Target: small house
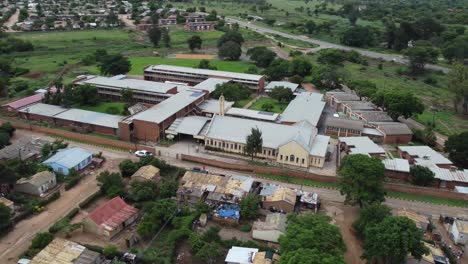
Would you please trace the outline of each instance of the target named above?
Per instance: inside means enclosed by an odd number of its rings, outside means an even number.
[[[22,178],[17,181],[15,186],[15,190],[19,192],[38,196],[42,196],[48,191],[53,188],[57,185],[55,172],[46,171],[42,171],[37,173],[29,178]]]
[[[238,247],[234,246],[228,251],[227,257],[226,255],[225,262],[228,264],[252,264],[255,256],[259,249],[255,248]]]
[[[252,232],[252,238],[277,243],[278,243],[278,238],[285,233],[287,224],[286,225],[287,220],[287,216],[285,214],[277,213],[272,213],[267,215],[265,221],[255,221],[253,225]]]
[[[276,211],[276,212],[289,213],[294,212],[297,200],[297,194],[294,190],[278,186],[273,189],[271,193],[263,196],[261,202],[263,208],[268,209],[273,212]],[[262,193],[259,194],[262,196]]]
[[[158,182],[160,179],[160,169],[152,165],[147,165],[140,168],[131,176],[131,180],[134,181],[154,181]]]
[[[100,254],[94,251],[92,251],[81,245],[77,243],[61,238],[56,238],[52,241],[43,249],[36,255],[32,259],[29,264],[92,264],[98,264],[102,263],[101,261]]]
[[[454,222],[451,226],[449,232],[451,237],[455,243],[460,244],[466,245],[468,242],[468,221],[458,219],[454,221]]]
[[[92,162],[92,153],[84,149],[76,147],[68,148],[60,150],[50,158],[43,162],[43,164],[47,165],[52,167],[55,172],[63,174],[68,175],[70,170],[74,169],[77,171],[83,170],[85,168]]]
[[[124,200],[119,197],[115,197],[99,207],[93,211],[85,218],[83,222],[84,230],[91,233],[101,236],[103,236],[109,239],[120,232],[125,228],[133,223],[137,219],[138,215],[138,210],[132,206],[127,204]]]
[[[385,177],[401,181],[409,181],[409,177],[410,167],[408,160],[404,159],[400,159],[396,158],[398,159],[385,159],[382,161],[385,167]]]

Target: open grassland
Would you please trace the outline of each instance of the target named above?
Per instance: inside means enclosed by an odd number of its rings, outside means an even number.
[[[271,104],[273,107],[274,108],[269,111],[277,113],[282,113],[286,107],[287,107],[288,103],[280,102],[278,100],[271,98],[261,98],[257,100],[249,109],[263,111],[263,108],[262,108],[264,104]]]

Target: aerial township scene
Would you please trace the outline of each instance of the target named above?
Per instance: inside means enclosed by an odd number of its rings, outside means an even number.
[[[345,264],[468,264],[468,0],[361,1],[357,0],[182,0],[178,1],[146,0],[1,0],[0,9],[0,264],[174,264]]]

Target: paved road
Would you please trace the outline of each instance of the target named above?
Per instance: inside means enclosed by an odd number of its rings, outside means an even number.
[[[237,23],[241,26],[243,26],[260,33],[267,34],[275,34],[286,38],[298,40],[315,44],[319,45],[325,48],[332,48],[349,51],[350,50],[354,50],[363,55],[372,58],[382,59],[388,61],[392,61],[398,63],[404,64],[408,64],[408,60],[401,55],[381,53],[362,49],[341,45],[320,40],[308,37],[307,36],[295,35],[278,31],[268,28],[249,23],[233,18],[226,18],[226,21],[233,23]],[[440,71],[447,73],[449,70],[448,68],[430,64],[428,64],[425,68]]]

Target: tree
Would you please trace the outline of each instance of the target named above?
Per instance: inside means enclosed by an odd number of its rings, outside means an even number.
[[[152,181],[132,181],[131,183],[131,187],[130,194],[129,198],[136,202],[150,201],[156,199],[157,197],[157,186],[156,182]]]
[[[237,83],[223,83],[225,84],[217,85],[216,87],[212,94],[213,98],[217,99],[222,95],[224,96],[227,101],[237,101],[249,98],[251,91],[245,86],[241,84]]]
[[[178,182],[173,180],[169,180],[171,181],[165,181],[161,184],[160,185],[159,194],[159,198],[170,198],[175,196],[178,186]]]
[[[147,212],[138,226],[137,231],[140,236],[147,238],[155,234],[164,223],[165,222],[171,219],[171,218],[177,211],[177,206],[175,202],[170,199],[162,199],[152,203],[149,207]]]
[[[416,165],[410,168],[410,175],[412,183],[421,186],[427,186],[431,184],[434,179],[435,175],[430,169],[424,166]]]
[[[243,219],[248,220],[254,219],[258,217],[259,211],[259,205],[260,201],[256,195],[250,193],[240,201],[240,214]]]
[[[281,102],[290,102],[294,97],[294,95],[291,89],[280,86],[279,87],[275,87],[271,90],[270,95],[270,97],[275,99]]]
[[[114,55],[109,55],[104,58],[99,65],[98,65],[102,74],[107,75],[114,75],[125,74],[129,72],[131,68],[131,64],[128,58],[125,57],[120,54],[112,54]]]
[[[121,99],[122,101],[130,104],[133,103],[133,92],[132,90],[128,88],[123,88],[120,93],[121,95]]]
[[[341,264],[345,263],[343,255],[346,250],[346,246],[343,241],[340,231],[338,227],[329,223],[330,217],[308,213],[300,216],[294,214],[288,215],[288,226],[284,235],[280,236],[279,240],[281,257],[280,264],[312,263],[323,264],[330,264],[334,263]],[[305,258],[307,255],[310,259]]]
[[[79,104],[80,105],[84,106],[85,105],[92,106],[97,104],[99,100],[99,98],[97,94],[97,88],[94,86],[87,84],[83,85],[81,85],[73,89],[73,94],[74,102]]]
[[[250,59],[255,62],[258,67],[266,67],[271,64],[271,62],[275,59],[276,55],[277,54],[263,46],[260,46],[249,49],[247,52],[247,56],[250,56]]]
[[[335,66],[325,65],[323,66],[315,67],[311,77],[311,82],[315,84],[318,88],[323,89],[330,90],[337,89],[341,89],[341,83],[345,77],[346,72],[343,68],[339,68]]]
[[[46,247],[54,238],[54,237],[51,233],[47,232],[43,233],[38,233],[33,239],[30,246],[30,249],[35,249],[39,251]]]
[[[127,160],[123,160],[119,165],[119,168],[122,175],[122,176],[127,177],[131,176],[139,169],[138,164],[128,159],[125,159]]]
[[[12,223],[11,219],[12,215],[11,209],[2,203],[0,203],[0,232],[10,227]]]
[[[425,247],[422,241],[423,235],[423,231],[417,227],[415,223],[406,217],[386,217],[381,224],[368,227],[365,231],[364,252],[363,257],[367,259],[370,263],[377,261],[380,263],[390,264],[395,263],[403,263],[409,253],[418,260],[422,259],[422,255],[429,254],[429,249]]]
[[[449,154],[449,158],[458,166],[464,168],[468,168],[468,132],[466,131],[459,134],[454,135],[450,135],[445,143],[445,149]]]
[[[187,39],[187,41],[189,48],[191,51],[193,53],[195,49],[201,49],[203,41],[200,36],[196,35],[194,35]]]
[[[459,63],[463,63],[464,60],[468,58],[468,36],[466,35],[462,35],[457,37],[453,40],[446,42],[442,48],[442,53],[444,57],[445,58],[451,62],[455,60],[459,62]]]
[[[242,53],[241,46],[237,43],[232,41],[228,41],[219,46],[218,52],[218,56],[223,59],[231,60],[232,61],[238,61]]]
[[[162,30],[162,41],[164,45],[164,47],[169,48],[171,47],[171,40],[169,32],[169,28],[168,30],[167,28]]]
[[[436,63],[438,55],[438,51],[433,47],[425,43],[426,44],[417,43],[412,47],[405,50],[404,54],[408,57],[411,70],[413,74],[418,74],[424,71],[425,65],[428,63]]]
[[[224,44],[228,42],[233,42],[238,44],[239,46],[239,47],[244,43],[244,39],[241,33],[235,30],[229,30],[219,39],[217,44],[218,48],[220,47]]]
[[[252,156],[251,157],[253,161],[254,156],[262,151],[263,144],[262,133],[258,128],[252,128],[251,130],[251,134],[247,136],[246,141],[245,151],[248,155]]]
[[[159,45],[159,43],[162,37],[162,32],[160,28],[156,26],[152,26],[147,32],[149,38],[154,47],[158,47]]]
[[[312,65],[306,58],[302,57],[294,57],[290,64],[289,74],[292,75],[297,75],[303,77],[309,75],[312,69]]]
[[[291,76],[290,71],[290,62],[283,59],[275,59],[270,65],[269,67],[265,69],[264,73],[267,75],[268,81],[279,81],[285,78],[286,77]]]
[[[107,257],[109,259],[111,259],[115,257],[119,254],[119,250],[113,245],[106,245],[103,249],[103,255]]]
[[[342,33],[340,37],[340,42],[345,45],[349,46],[358,47],[367,47],[372,46],[375,44],[376,40],[375,34],[375,30],[369,27],[361,26],[357,26],[348,28],[343,32]]]
[[[124,192],[124,184],[121,175],[118,173],[109,173],[108,171],[104,171],[99,174],[97,178],[96,178],[100,187],[102,193],[103,193],[109,198],[114,198],[114,197],[122,195]]]
[[[375,83],[372,82],[367,80],[353,80],[347,83],[348,87],[355,91],[360,98],[361,101],[363,97],[367,98],[371,98],[377,91],[377,87],[376,87]]]
[[[345,196],[345,204],[358,205],[362,208],[364,206],[376,202],[381,202],[385,200],[385,191],[383,187],[384,173],[385,168],[381,160],[361,154],[353,154],[351,155],[347,155],[343,160],[338,172],[339,177],[340,193]]]
[[[217,70],[217,67],[211,65],[209,60],[203,59],[201,60],[200,61],[197,67],[197,68],[202,69]]]
[[[270,103],[264,103],[261,107],[263,111],[269,112],[274,109],[274,105]]]
[[[314,32],[317,28],[317,27],[316,23],[312,20],[308,20],[305,24],[304,27],[306,31],[306,33],[311,34],[315,33]]]
[[[317,62],[321,64],[333,65],[338,66],[342,66],[346,59],[345,53],[343,51],[335,49],[323,49],[318,52]]]
[[[448,74],[448,90],[451,92],[455,111],[458,112],[458,107],[463,101],[463,110],[464,114],[468,114],[468,67],[460,63],[455,63],[451,70]]]
[[[215,263],[217,256],[218,258],[221,254],[220,248],[219,244],[215,242],[210,242],[212,243],[205,243],[196,254],[196,257],[209,264]]]
[[[2,132],[6,133],[11,137],[13,136],[15,131],[16,131],[16,128],[12,126],[10,122],[7,122],[3,123],[0,127],[0,132]]]
[[[424,105],[420,98],[416,97],[413,93],[409,91],[405,91],[397,89],[381,89],[376,92],[371,99],[373,103],[382,108],[391,116],[393,120],[397,120],[401,116],[408,118],[415,114],[421,114],[424,110]]]
[[[365,239],[364,234],[366,228],[372,226],[379,224],[388,217],[392,216],[391,208],[386,205],[375,202],[363,208],[360,213],[359,217],[352,225],[354,229],[361,238],[361,239]]]

